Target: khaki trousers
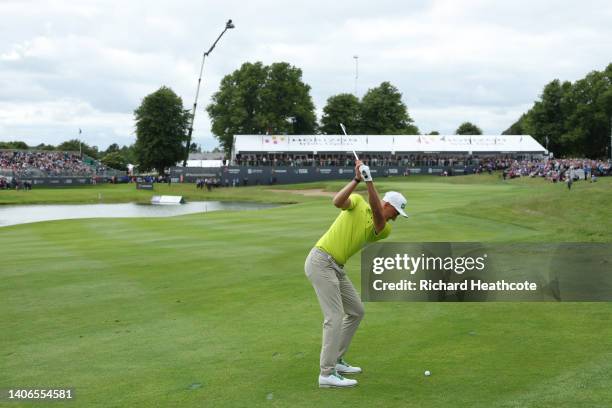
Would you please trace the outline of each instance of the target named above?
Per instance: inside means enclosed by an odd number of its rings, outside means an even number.
[[[353,285],[341,266],[336,263],[331,256],[321,249],[315,247],[310,252],[305,262],[305,273],[313,286],[319,301],[324,318],[323,325],[322,347],[320,358],[321,375],[326,376],[330,375],[334,372],[337,360],[345,354],[364,314],[364,308],[360,298]]]

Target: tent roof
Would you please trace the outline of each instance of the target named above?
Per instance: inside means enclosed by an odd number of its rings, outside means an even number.
[[[299,152],[306,153],[349,152],[353,150],[360,152],[415,152],[434,153],[455,152],[526,153],[545,153],[545,148],[541,145],[530,135],[351,135],[347,136],[341,135],[235,135],[234,154],[242,153],[277,152],[288,153]]]

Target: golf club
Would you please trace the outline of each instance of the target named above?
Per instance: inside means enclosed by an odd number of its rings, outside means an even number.
[[[346,130],[345,126],[341,123],[340,122],[340,126],[345,136],[348,136]],[[359,161],[359,159],[355,151],[353,149],[352,152],[356,160]]]
[[[359,169],[365,181],[372,181],[372,178],[370,174],[369,166],[363,165],[359,167]],[[345,126],[341,123],[340,122],[340,126],[345,136],[348,136],[346,130]],[[352,152],[357,162],[359,159],[354,149]]]

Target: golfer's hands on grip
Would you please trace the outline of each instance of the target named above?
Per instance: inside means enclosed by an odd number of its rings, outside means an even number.
[[[363,180],[363,177],[360,171],[360,166],[364,165],[362,164],[364,163],[360,160],[357,160],[355,164],[355,178],[359,180]]]
[[[355,170],[356,178],[360,180],[368,181],[372,181],[373,180],[371,176],[369,167],[368,166],[363,164],[364,163],[360,160],[359,159],[356,163]]]

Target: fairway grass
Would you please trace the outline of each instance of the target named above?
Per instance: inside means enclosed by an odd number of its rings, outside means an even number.
[[[52,406],[87,407],[304,407],[321,406],[376,407],[609,407],[612,400],[609,375],[612,370],[612,305],[608,303],[366,303],[366,314],[346,360],[365,369],[357,388],[345,390],[319,390],[317,384],[322,317],[314,292],[302,267],[308,251],[337,215],[330,198],[269,191],[267,186],[219,189],[209,193],[187,185],[156,186],[156,194],[183,194],[191,200],[222,200],[294,203],[275,208],[255,211],[201,213],[168,218],[96,219],[53,221],[0,228],[0,291],[2,334],[0,388],[74,387],[76,401]],[[412,177],[377,180],[378,191],[397,190],[407,195],[409,219],[395,221],[389,241],[573,242],[612,242],[612,180],[603,178],[596,183],[577,182],[572,189],[538,180],[501,181],[497,176],[446,177]],[[134,185],[105,185],[82,188],[34,190],[30,192],[0,191],[0,204],[148,201],[152,192],[136,191]],[[344,181],[273,187],[277,189],[320,188],[334,192]],[[356,288],[360,288],[359,257],[355,256],[345,267]],[[0,407],[38,406],[42,403],[0,402]]]

